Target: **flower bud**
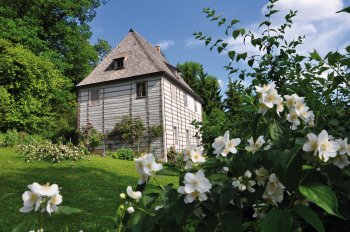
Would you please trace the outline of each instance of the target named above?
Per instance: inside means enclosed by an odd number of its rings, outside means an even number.
[[[131,206],[127,208],[127,212],[130,214],[131,214],[135,211],[133,207]]]
[[[125,199],[126,197],[125,193],[121,193],[120,196],[121,199]]]

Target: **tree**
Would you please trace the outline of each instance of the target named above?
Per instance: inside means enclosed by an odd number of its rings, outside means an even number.
[[[221,100],[220,89],[220,85],[217,78],[204,72],[203,66],[201,64],[194,62],[186,62],[177,66],[181,73],[182,77],[190,87],[194,90],[196,94],[200,96],[204,102],[203,104],[203,110],[206,114],[210,114],[213,109],[223,109],[223,105]]]
[[[225,111],[231,115],[233,115],[239,112],[243,104],[243,97],[245,93],[245,88],[242,84],[241,81],[235,80],[234,82],[230,77],[226,92],[225,93],[226,97],[224,101],[224,103]]]
[[[2,99],[0,102],[2,110],[9,109],[2,113],[1,129],[4,131],[11,129],[23,130],[32,133],[53,131],[58,126],[55,123],[59,115],[75,107],[74,95],[69,92],[72,86],[72,82],[61,74],[50,60],[42,56],[38,56],[34,54],[24,46],[12,43],[4,39],[0,39],[0,77],[1,95]]]
[[[68,0],[38,1],[18,0],[20,1],[6,0],[2,0],[0,6],[0,38],[4,38],[14,43],[19,43],[27,46],[35,54],[50,58],[55,65],[64,75],[68,77],[76,84],[86,76],[91,70],[98,60],[98,54],[93,46],[88,42],[91,35],[89,23],[94,17],[96,13],[95,9],[105,2],[100,0],[84,0],[72,1]]]
[[[107,41],[102,39],[98,39],[97,45],[96,43],[94,46],[95,49],[98,53],[99,60],[98,63],[99,63],[110,53],[111,49],[111,47]]]

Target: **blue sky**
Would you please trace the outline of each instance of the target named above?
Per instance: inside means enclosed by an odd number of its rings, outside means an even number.
[[[229,63],[226,55],[211,51],[201,42],[194,40],[193,32],[201,31],[215,38],[227,39],[230,47],[240,51],[247,50],[252,53],[258,52],[250,47],[244,47],[240,40],[235,41],[225,36],[223,28],[218,28],[216,24],[207,19],[202,12],[202,8],[209,7],[216,10],[216,12],[230,19],[236,18],[241,21],[239,27],[245,27],[258,34],[258,25],[263,19],[263,8],[267,1],[257,0],[246,1],[242,0],[178,0],[174,1],[154,0],[143,1],[132,0],[124,1],[110,0],[107,4],[100,7],[94,20],[90,23],[93,34],[90,42],[95,43],[98,38],[106,39],[114,48],[126,35],[131,27],[138,32],[154,45],[160,45],[170,63],[174,65],[188,61],[193,61],[203,64],[205,71],[219,79],[222,85],[222,92],[226,90],[227,74],[223,67]],[[285,10],[292,9],[298,10],[299,14],[295,20],[295,26],[288,34],[289,38],[298,35],[307,35],[306,41],[299,51],[304,53],[316,49],[324,54],[331,49],[341,49],[350,44],[350,14],[335,14],[334,12],[350,5],[350,0],[281,0],[278,4],[282,12],[275,16],[274,21],[279,22],[283,19]]]

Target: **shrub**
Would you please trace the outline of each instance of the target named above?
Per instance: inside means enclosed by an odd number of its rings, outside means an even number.
[[[54,163],[57,163],[66,160],[76,161],[84,158],[88,153],[85,147],[77,147],[71,144],[66,145],[62,144],[54,144],[48,141],[40,143],[34,140],[28,144],[21,144],[17,146],[17,151],[25,156],[27,162],[38,160],[42,160]]]
[[[174,146],[171,146],[168,151],[167,154],[167,162],[170,164],[175,165],[179,164],[179,161],[181,165],[182,163],[182,154],[176,151]]]
[[[93,127],[91,123],[88,123],[87,126],[81,128],[79,132],[80,138],[80,145],[82,145],[86,147],[90,152],[99,145],[102,139],[103,139],[103,135],[94,128]]]
[[[17,132],[17,130],[13,129],[12,130],[8,130],[5,134],[1,134],[0,139],[0,145],[3,146],[10,147],[14,147],[20,144],[28,144],[35,140],[36,141],[42,141],[46,140],[39,135],[30,135],[24,132]]]
[[[133,160],[135,156],[135,154],[133,150],[128,148],[119,148],[121,149],[117,149],[115,152],[111,152],[107,154],[107,155],[117,159],[126,160]]]

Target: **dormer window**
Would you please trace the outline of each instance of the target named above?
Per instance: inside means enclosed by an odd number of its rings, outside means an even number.
[[[119,58],[115,59],[113,61],[113,66],[114,70],[120,69],[124,68],[125,64],[124,63],[124,57]]]

